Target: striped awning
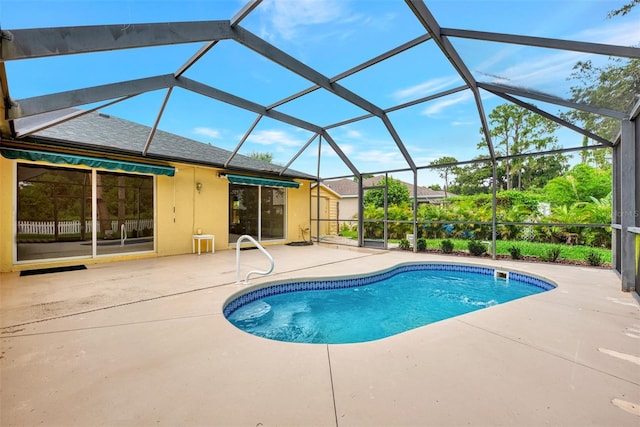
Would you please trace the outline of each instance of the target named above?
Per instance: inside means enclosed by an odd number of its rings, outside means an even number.
[[[3,157],[10,159],[17,159],[35,161],[44,161],[49,163],[71,165],[79,165],[110,170],[119,170],[129,172],[134,172],[148,174],[174,176],[175,172],[175,168],[170,166],[155,165],[135,162],[102,158],[43,151],[11,148],[2,148],[0,151]]]

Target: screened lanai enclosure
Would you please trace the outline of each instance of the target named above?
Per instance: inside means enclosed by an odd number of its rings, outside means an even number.
[[[141,156],[148,156],[158,130],[163,130],[226,149],[231,153],[224,166],[239,154],[254,155],[269,152],[272,168],[263,171],[276,179],[295,169],[316,178],[310,193],[310,230],[302,230],[302,238],[340,243],[352,232],[351,244],[387,248],[391,239],[434,235],[454,229],[487,242],[495,257],[495,243],[511,228],[559,228],[563,237],[557,243],[571,244],[572,235],[585,226],[607,236],[612,252],[612,267],[620,274],[623,291],[639,290],[638,263],[640,224],[640,107],[637,77],[627,73],[640,58],[639,8],[607,17],[615,2],[558,2],[551,13],[547,2],[452,2],[412,0],[388,2],[284,1],[253,0],[239,6],[236,1],[163,3],[165,10],[145,11],[145,2],[119,2],[118,11],[99,4],[60,3],[36,20],[16,3],[4,6],[1,38],[2,142],[13,147],[37,141],[38,133],[97,111],[147,125],[151,130]],[[500,213],[500,190],[519,190],[525,163],[560,156],[575,164],[598,152],[612,164],[612,218],[589,223],[572,216],[560,223],[543,215],[550,207],[541,202],[536,217],[512,219]],[[453,188],[444,176],[458,168],[478,172],[466,176],[488,196],[489,207],[482,218],[439,218],[437,211],[452,205]],[[549,134],[532,136],[527,146],[508,146],[513,134],[496,132],[500,118],[491,114],[503,104],[549,125]],[[620,102],[614,107],[603,97],[578,88],[585,81],[595,88],[594,71],[620,67],[610,83],[627,82],[623,92],[613,94]],[[146,181],[123,176],[139,221],[147,219],[152,198]],[[388,177],[402,182],[409,191],[409,218],[394,214]],[[66,203],[75,203],[79,219],[83,219],[86,176],[78,172]],[[366,193],[375,191],[382,195],[376,213],[367,208]],[[54,187],[56,183],[43,179],[33,185]],[[544,175],[544,170],[529,169],[529,175]],[[52,120],[51,112],[70,111]],[[29,166],[18,173],[29,174]]]

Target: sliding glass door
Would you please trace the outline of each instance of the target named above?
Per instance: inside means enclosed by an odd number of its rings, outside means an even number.
[[[285,206],[286,190],[283,188],[267,187],[261,187],[260,209],[261,215],[261,240],[271,240],[284,239],[285,215]]]
[[[229,205],[230,209],[229,242],[233,243],[242,235],[249,235],[255,239],[259,239],[259,224],[258,220],[259,204],[259,187],[251,186],[235,185],[231,184],[229,193],[230,197]]]
[[[153,218],[153,178],[148,176],[132,175],[99,171],[96,178],[97,186],[96,191],[98,232],[97,255],[144,251],[152,251],[154,247],[153,239],[154,235]]]
[[[259,241],[285,239],[286,189],[277,187],[255,186],[230,184],[229,195],[229,243],[235,243],[241,235],[247,234]]]
[[[92,186],[91,171],[18,164],[17,174],[17,229],[16,238],[17,260],[22,261],[68,257],[90,256],[92,252],[91,237],[91,220],[92,216],[91,201]]]
[[[152,176],[26,164],[18,164],[17,169],[16,261],[44,260],[75,257],[89,257],[101,255],[149,251],[154,251],[154,180]],[[95,213],[91,206],[96,206]]]

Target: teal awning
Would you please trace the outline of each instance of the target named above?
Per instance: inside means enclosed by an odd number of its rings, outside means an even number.
[[[254,185],[259,186],[280,187],[295,188],[299,188],[300,184],[296,182],[292,181],[287,181],[271,179],[249,176],[229,174],[225,174],[230,183],[239,184]]]
[[[0,151],[3,157],[10,159],[16,159],[36,161],[43,161],[56,164],[77,165],[82,165],[94,168],[98,168],[110,170],[120,170],[128,172],[133,172],[158,175],[174,176],[175,172],[175,167],[155,165],[126,161],[114,160],[102,158],[84,156],[34,150],[2,148]]]

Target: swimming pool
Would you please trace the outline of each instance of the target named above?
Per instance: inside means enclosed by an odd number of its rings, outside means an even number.
[[[380,339],[441,320],[553,289],[555,285],[546,280],[512,271],[502,271],[487,267],[444,263],[406,263],[387,270],[364,276],[322,279],[310,279],[273,283],[236,293],[225,303],[223,311],[226,318],[239,329],[261,337],[281,341],[309,343],[354,343]]]

